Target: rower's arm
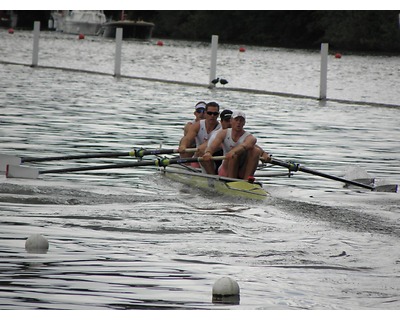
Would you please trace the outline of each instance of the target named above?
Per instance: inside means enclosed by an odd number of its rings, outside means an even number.
[[[184,136],[186,136],[189,130],[189,128],[194,124],[190,122],[188,122],[184,127]]]
[[[227,130],[225,129],[219,131],[215,137],[211,144],[206,147],[204,155],[207,153],[208,154],[211,156],[219,149],[222,143],[225,138]]]
[[[190,147],[192,140],[193,142],[198,133],[200,124],[199,123],[198,121],[190,126],[186,135],[181,139],[178,151],[180,152],[182,158],[183,157],[187,157],[187,156],[184,151],[186,149]]]
[[[230,150],[230,151],[232,154],[233,155],[239,155],[250,149],[254,147],[257,141],[257,139],[252,135],[248,135],[250,136],[247,136],[243,142],[244,143],[239,144]]]
[[[260,161],[266,163],[264,162],[269,162],[271,161],[271,157],[272,155],[264,150],[263,148],[258,145],[255,145],[255,146],[259,151],[260,157]]]

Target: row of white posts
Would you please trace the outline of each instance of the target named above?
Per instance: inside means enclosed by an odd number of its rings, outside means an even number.
[[[320,79],[320,87],[319,100],[326,100],[327,96],[327,79],[328,43],[321,43],[321,56]],[[116,28],[116,52],[115,59],[114,76],[118,77],[121,76],[121,58],[122,48],[123,28]],[[209,86],[211,87],[215,86],[211,81],[216,78],[217,59],[218,39],[218,35],[212,35],[211,44],[211,61],[209,82]],[[40,21],[34,21],[34,41],[33,48],[32,67],[38,66],[39,41],[40,27]]]

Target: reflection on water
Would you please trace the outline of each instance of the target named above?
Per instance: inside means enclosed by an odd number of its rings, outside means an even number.
[[[169,181],[152,167],[75,173],[43,174],[36,180],[0,178],[0,309],[398,309],[400,305],[399,286],[399,194],[371,192],[367,190],[342,189],[342,183],[298,172],[292,177],[264,181],[271,197],[261,204],[221,197]],[[356,104],[341,104],[331,101],[321,106],[317,101],[175,85],[48,69],[33,69],[19,65],[0,64],[0,98],[2,102],[0,122],[1,153],[22,156],[50,156],[67,154],[128,151],[132,147],[177,146],[185,122],[192,118],[194,102],[217,100],[223,108],[240,108],[247,113],[247,127],[258,139],[258,143],[278,158],[295,161],[332,175],[344,175],[350,171],[377,177],[381,183],[398,183],[400,179],[398,144],[400,109]],[[283,57],[289,66],[299,62],[303,67],[295,72],[300,86],[307,86],[307,76],[302,83],[301,69],[313,70],[314,52],[256,48],[241,55],[231,46],[222,46],[219,57],[224,75],[232,83],[277,86],[284,82],[286,69],[273,61],[262,62],[266,55]],[[176,42],[157,49],[149,43],[124,42],[124,47],[135,48],[142,56],[131,56],[125,51],[128,69],[155,77],[154,61],[159,61],[158,76],[201,78],[208,63],[208,45]],[[70,65],[74,55],[92,56],[95,69],[109,68],[114,41],[94,39],[79,43],[69,36],[45,33],[40,60],[50,65]],[[213,304],[211,293],[214,282],[225,275],[235,279],[240,287],[240,304]],[[29,164],[42,169],[107,164],[133,160],[120,158],[54,161]],[[17,62],[30,60],[30,33],[22,33],[13,38],[1,36],[7,43],[0,50],[9,56],[16,38],[21,46],[15,57]],[[26,253],[25,240],[32,234],[42,234],[50,242],[47,254]],[[335,62],[337,68],[353,59],[353,66],[378,58],[352,56]],[[266,64],[281,71],[282,77],[264,77],[265,72],[259,68]],[[381,97],[396,97],[389,83]],[[63,58],[54,56],[50,50],[61,46]],[[355,84],[353,100],[359,100],[358,91],[364,89]],[[374,70],[368,67],[364,78],[375,77]],[[386,70],[396,58],[385,58]],[[83,60],[78,60],[75,68],[82,68]],[[174,63],[165,63],[164,56],[170,57]],[[244,69],[250,73],[236,78]]]

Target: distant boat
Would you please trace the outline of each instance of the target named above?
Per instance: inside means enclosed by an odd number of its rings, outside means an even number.
[[[73,10],[69,11],[63,10],[65,11],[57,11],[52,13],[52,17],[54,21],[54,29],[65,33],[74,34],[94,35],[98,35],[101,30],[102,25],[106,22],[106,17],[102,10]]]
[[[103,36],[110,38],[115,38],[117,28],[123,28],[123,38],[126,39],[132,38],[135,39],[148,40],[152,37],[152,33],[154,28],[154,23],[142,21],[122,20],[117,21],[111,21],[106,23],[102,25],[103,32]]]

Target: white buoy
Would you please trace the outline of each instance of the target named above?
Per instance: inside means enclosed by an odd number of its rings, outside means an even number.
[[[47,252],[49,248],[49,243],[47,239],[43,236],[39,234],[34,234],[36,235],[32,235],[26,240],[25,244],[25,248],[28,253],[47,253]]]
[[[238,283],[230,277],[223,277],[215,282],[212,291],[213,296],[212,301],[213,303],[234,304],[239,304],[240,298],[240,289]]]

